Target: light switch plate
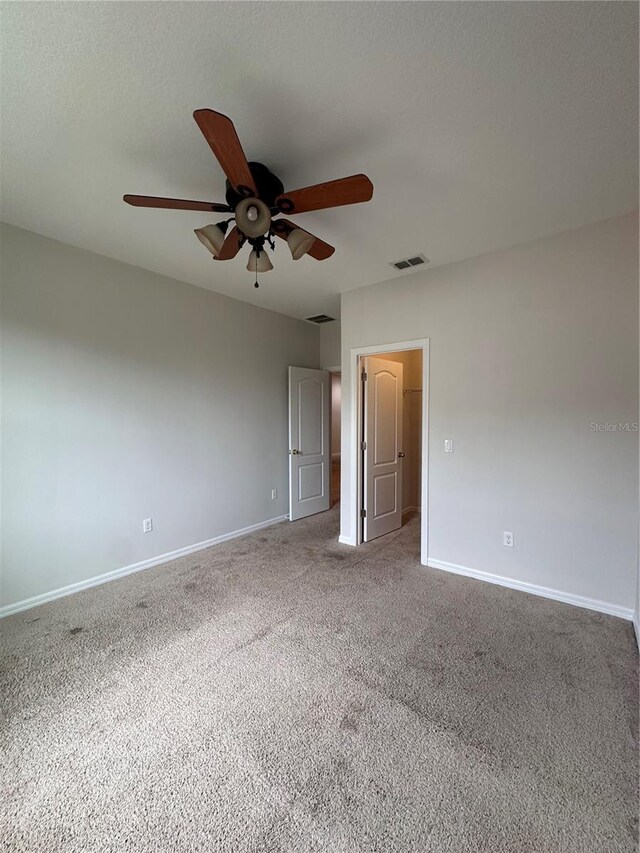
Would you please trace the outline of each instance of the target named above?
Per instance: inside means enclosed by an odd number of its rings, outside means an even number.
[[[449,439],[445,439],[444,444],[444,448],[445,452],[452,453],[453,451],[453,440]]]

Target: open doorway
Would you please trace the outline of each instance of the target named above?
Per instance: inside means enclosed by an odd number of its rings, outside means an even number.
[[[339,542],[358,547],[364,540],[363,520],[364,500],[364,481],[363,432],[365,396],[365,383],[362,376],[364,359],[370,356],[382,358],[386,355],[398,354],[396,358],[405,358],[406,351],[419,350],[421,358],[421,366],[418,374],[419,382],[414,383],[415,367],[408,369],[409,381],[402,387],[412,393],[400,395],[403,416],[402,437],[398,429],[395,439],[397,453],[411,451],[411,442],[404,448],[404,409],[409,406],[408,424],[419,422],[419,449],[413,445],[413,464],[404,466],[409,469],[407,484],[398,485],[396,504],[386,509],[397,513],[399,504],[402,511],[412,511],[413,502],[404,493],[405,488],[418,497],[415,505],[420,512],[420,563],[428,565],[428,477],[429,339],[408,340],[379,345],[363,346],[350,349],[348,370],[342,372],[343,382],[342,388],[343,426],[341,452],[342,478],[341,528]],[[398,399],[397,389],[393,395]]]
[[[340,499],[341,465],[341,421],[342,393],[340,367],[333,370],[304,368],[289,365],[288,375],[289,489],[289,520],[294,521],[328,510],[338,504]]]
[[[342,396],[340,371],[331,371],[330,377],[331,389],[331,508],[340,502],[341,452],[341,404]]]
[[[329,371],[291,366],[288,371],[289,469],[289,520],[294,521],[330,509],[331,467],[330,439],[331,435],[330,376]]]
[[[361,541],[368,542],[400,528],[407,516],[420,512],[422,380],[422,349],[383,352],[359,358],[362,388],[362,416],[360,420],[361,522]]]

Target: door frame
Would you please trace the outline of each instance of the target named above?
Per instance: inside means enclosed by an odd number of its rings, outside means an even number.
[[[421,564],[428,565],[428,496],[429,446],[428,442],[429,420],[429,338],[406,341],[394,342],[365,347],[357,347],[350,349],[349,364],[350,402],[349,418],[351,429],[351,450],[349,466],[350,491],[348,505],[355,537],[348,540],[341,536],[340,540],[343,544],[358,545],[362,544],[362,527],[360,523],[360,509],[362,505],[362,477],[363,469],[361,456],[360,439],[362,424],[363,391],[360,376],[360,357],[410,350],[422,350],[421,450],[422,454],[421,486]]]

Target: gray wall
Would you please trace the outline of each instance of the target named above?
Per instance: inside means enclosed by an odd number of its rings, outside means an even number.
[[[327,369],[341,367],[341,325],[339,320],[320,325],[320,349],[321,367]]]
[[[319,329],[301,322],[5,225],[2,235],[2,604],[13,603],[287,513],[287,365],[319,367]],[[153,517],[154,532],[142,534],[142,519]]]
[[[634,609],[638,545],[638,432],[592,431],[590,423],[638,422],[638,217],[632,214],[539,241],[343,294],[341,311],[343,383],[341,534],[352,539],[350,458],[354,443],[351,431],[350,349],[428,337],[430,341],[429,558],[629,608]],[[515,548],[502,545],[503,530],[514,532]],[[444,454],[444,438],[454,439],[454,454]]]

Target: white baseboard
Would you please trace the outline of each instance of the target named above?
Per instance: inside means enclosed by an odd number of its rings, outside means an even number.
[[[632,619],[635,635],[637,645],[640,651],[640,615],[637,609],[633,615],[633,619]]]
[[[404,508],[402,514],[403,516],[412,512],[420,513],[420,507],[414,506],[411,506]]]
[[[429,558],[428,567],[442,570],[525,592],[542,597],[615,616],[628,620],[633,619],[633,611],[629,608],[598,600],[588,598],[512,579],[440,560]]]
[[[0,619],[8,616],[107,582],[134,573],[150,568],[205,549],[229,540],[240,537],[276,524],[285,520],[287,516],[283,515],[261,522],[188,546],[85,580],[20,601],[0,607]]]

